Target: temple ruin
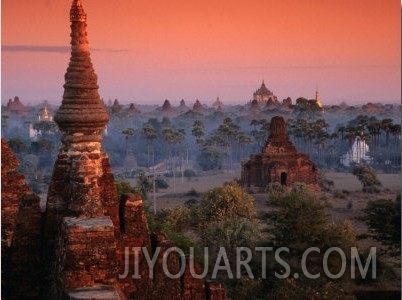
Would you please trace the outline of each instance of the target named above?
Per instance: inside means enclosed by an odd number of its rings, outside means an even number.
[[[40,262],[41,252],[41,227],[42,217],[40,207],[40,198],[31,191],[22,174],[17,171],[19,163],[11,149],[9,147],[5,139],[1,139],[1,252],[2,257],[1,270],[1,294],[2,299],[37,299],[39,292],[41,280],[41,266]]]
[[[319,189],[317,181],[317,168],[315,164],[310,161],[307,155],[298,152],[292,143],[289,138],[285,121],[283,117],[277,116],[271,119],[269,137],[262,149],[262,154],[252,155],[248,161],[242,164],[241,180],[244,187],[257,192],[265,192],[273,184],[279,184],[285,187],[289,187],[298,182],[305,183],[312,189]]]
[[[260,88],[257,89],[253,94],[253,100],[256,100],[260,105],[260,103],[267,104],[268,102],[269,101],[276,104],[278,103],[277,97],[273,94],[273,92],[269,90],[266,86],[264,81],[263,81]]]

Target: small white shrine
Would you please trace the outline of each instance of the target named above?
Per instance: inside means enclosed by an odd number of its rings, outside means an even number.
[[[356,164],[364,163],[368,164],[372,163],[373,159],[369,154],[369,147],[366,142],[362,139],[358,137],[357,137],[354,142],[351,149],[345,154],[340,157],[340,161],[344,166],[348,167],[353,163],[358,163]]]

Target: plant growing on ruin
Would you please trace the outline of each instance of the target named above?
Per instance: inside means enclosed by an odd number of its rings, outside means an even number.
[[[137,186],[131,186],[129,182],[122,180],[118,181],[116,181],[116,185],[118,197],[120,200],[121,195],[125,194],[126,193],[130,193],[141,196],[141,197],[145,196],[141,193],[141,189]]]

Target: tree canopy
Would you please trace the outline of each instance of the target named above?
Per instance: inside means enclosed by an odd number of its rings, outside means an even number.
[[[373,201],[369,201],[364,211],[366,215],[362,218],[367,224],[369,228],[369,235],[373,238],[381,242],[386,248],[386,252],[393,256],[400,256],[401,252],[401,195],[399,194],[394,202],[390,199],[381,199]]]
[[[381,182],[378,180],[377,175],[374,169],[369,166],[365,165],[357,165],[354,167],[352,172],[363,185],[363,192],[378,192],[378,187],[381,186]]]
[[[251,218],[255,216],[255,211],[252,197],[248,194],[235,182],[231,182],[219,187],[215,188],[207,192],[207,193],[201,201],[198,208],[197,217],[197,222],[200,228],[204,228],[211,222],[223,222],[238,218]]]

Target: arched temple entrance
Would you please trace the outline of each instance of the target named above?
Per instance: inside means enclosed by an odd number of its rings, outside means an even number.
[[[287,174],[286,172],[282,172],[281,175],[281,185],[285,185],[286,187],[287,183]]]

